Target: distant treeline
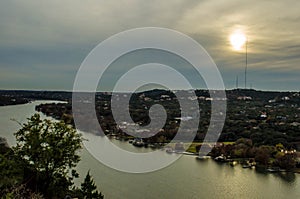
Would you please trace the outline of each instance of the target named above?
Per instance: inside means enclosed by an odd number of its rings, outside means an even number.
[[[300,139],[300,117],[299,113],[300,107],[300,98],[298,92],[271,92],[239,89],[237,90],[230,90],[226,91],[227,99],[227,109],[225,125],[218,141],[224,142],[228,141],[232,142],[242,138],[252,139],[254,146],[269,145],[275,146],[278,142],[287,147],[291,145],[299,149]],[[131,98],[129,108],[130,114],[134,122],[143,126],[150,123],[149,112],[150,107],[154,104],[158,104],[163,105],[167,113],[167,120],[162,130],[154,136],[144,141],[151,142],[169,142],[176,135],[180,122],[181,112],[177,97],[173,92],[165,90],[153,90],[133,94]],[[96,109],[98,120],[105,134],[116,134],[122,137],[128,137],[128,135],[120,129],[114,120],[111,109],[111,93],[96,93]],[[195,141],[203,141],[210,123],[211,106],[210,96],[208,90],[196,90],[197,99],[185,99],[188,100],[197,100],[200,108],[200,118],[199,125]],[[73,124],[72,106],[71,102],[66,104],[45,104],[35,107],[40,111],[48,115],[65,121],[66,123]],[[81,130],[92,131],[96,130],[92,124]],[[94,120],[88,115],[81,115],[87,121]],[[189,92],[187,91],[177,91],[180,92]],[[127,95],[123,93],[118,95]]]
[[[16,104],[20,104],[25,103],[32,100],[52,100],[71,101],[72,97],[72,91],[43,91],[21,90],[0,90],[0,105]],[[282,92],[276,91],[260,91],[252,89],[235,89],[231,90],[226,90],[226,95],[229,100],[235,99],[239,96],[248,96],[256,100],[265,101],[276,98],[281,98],[285,96],[290,96],[298,92],[290,92],[286,91]],[[145,91],[141,93],[146,93],[149,97],[153,97],[161,95],[169,92],[165,90],[154,89],[156,90]],[[196,90],[195,92],[197,96],[209,97],[209,91],[204,89],[202,90]],[[110,93],[106,92],[97,92],[95,96],[101,96],[105,97]],[[17,101],[14,103],[12,102]]]

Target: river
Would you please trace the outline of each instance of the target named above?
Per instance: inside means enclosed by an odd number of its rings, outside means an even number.
[[[92,157],[85,148],[81,152],[82,159],[77,168],[81,177],[75,181],[78,186],[89,169],[99,189],[104,194],[106,199],[111,199],[128,198],[132,199],[149,198],[242,198],[300,198],[300,175],[292,173],[276,173],[272,174],[259,172],[254,169],[244,169],[239,165],[234,167],[224,164],[217,163],[212,160],[199,161],[192,156],[183,156],[174,163],[166,168],[158,171],[144,174],[132,174],[120,172],[107,167],[100,163]],[[29,104],[0,107],[0,137],[6,137],[10,146],[15,144],[13,133],[17,131],[21,126],[10,119],[14,119],[21,122],[25,122],[28,117],[35,113],[34,106],[46,101],[36,101]],[[141,148],[135,148],[127,143],[116,140],[112,141],[123,148],[133,148],[130,150],[146,150]]]

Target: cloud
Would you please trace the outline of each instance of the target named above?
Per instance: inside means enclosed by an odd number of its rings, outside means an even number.
[[[272,75],[284,74],[286,79],[286,89],[295,89],[295,82],[294,75],[300,75],[299,65],[300,61],[300,29],[299,22],[300,16],[299,12],[300,2],[295,0],[279,1],[261,1],[257,0],[251,1],[226,0],[212,1],[208,0],[198,1],[173,0],[165,1],[140,1],[136,0],[104,1],[87,0],[87,1],[74,0],[58,1],[60,0],[45,1],[29,0],[25,1],[11,0],[1,0],[0,5],[0,67],[1,73],[12,77],[10,81],[7,79],[5,84],[1,82],[1,87],[20,88],[26,89],[37,88],[39,79],[32,76],[32,82],[27,84],[15,84],[15,77],[20,76],[22,70],[43,72],[61,77],[59,80],[61,85],[69,85],[62,88],[70,90],[77,70],[85,56],[99,43],[113,34],[132,28],[148,26],[166,27],[180,31],[192,37],[205,47],[220,68],[227,86],[230,87],[235,76],[242,73],[244,65],[244,51],[238,52],[232,51],[228,40],[230,33],[237,29],[242,29],[247,35],[249,42],[248,46],[249,70],[253,72],[253,76],[259,77],[261,71],[270,71],[269,75],[264,76],[256,88],[264,88],[269,84],[268,88],[276,89]],[[48,89],[53,89],[50,83]]]

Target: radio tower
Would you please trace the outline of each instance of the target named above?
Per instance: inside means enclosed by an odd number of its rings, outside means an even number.
[[[246,38],[245,51],[245,90],[247,87],[247,61],[248,63],[247,58],[247,50],[248,42],[248,38]]]

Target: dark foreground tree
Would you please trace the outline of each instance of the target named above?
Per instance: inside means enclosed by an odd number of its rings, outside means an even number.
[[[81,183],[81,192],[84,198],[85,199],[103,199],[104,197],[100,191],[100,194],[97,190],[97,187],[94,182],[94,181],[89,173],[90,172],[88,172],[85,178],[83,183]]]
[[[9,191],[10,189],[19,183],[22,182],[22,169],[20,169],[20,164],[17,163],[19,163],[14,155],[13,150],[9,147],[5,138],[0,138],[0,198],[2,198],[2,195]]]
[[[62,122],[52,122],[46,119],[42,120],[38,114],[36,114],[29,118],[27,123],[22,125],[22,128],[15,134],[17,143],[16,147],[13,148],[17,156],[21,158],[24,163],[24,181],[31,186],[30,188],[35,191],[42,193],[46,198],[59,197],[63,197],[73,183],[73,178],[78,176],[77,172],[73,169],[80,160],[80,156],[78,155],[78,151],[82,146],[82,139],[81,135],[77,133],[75,129],[68,125]]]
[[[19,124],[23,127],[15,134],[17,143],[15,147],[10,148],[5,139],[0,138],[0,198],[26,199],[57,198],[70,198],[71,195],[74,198],[103,198],[103,195],[96,190],[96,186],[89,173],[84,182],[81,189],[73,185],[73,178],[78,176],[77,172],[73,169],[76,166],[80,159],[78,152],[82,145],[82,137],[71,126],[61,122],[52,122],[49,120],[42,120],[38,114],[33,115],[26,124]]]

